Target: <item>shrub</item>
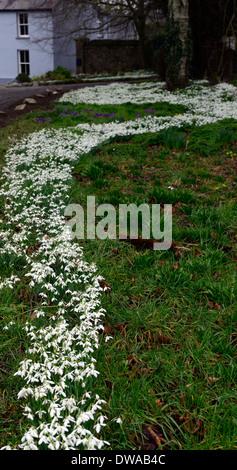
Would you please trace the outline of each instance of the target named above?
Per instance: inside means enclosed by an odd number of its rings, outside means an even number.
[[[44,76],[45,79],[53,80],[57,80],[70,79],[72,78],[71,72],[67,69],[60,66],[58,66],[53,70],[55,71],[48,71]]]
[[[28,74],[24,73],[20,73],[16,78],[16,80],[18,83],[31,82],[31,79]]]

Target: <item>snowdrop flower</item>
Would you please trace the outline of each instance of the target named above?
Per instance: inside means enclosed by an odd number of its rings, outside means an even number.
[[[117,422],[115,423],[122,424],[122,420],[123,419],[119,418],[115,421]]]
[[[29,389],[23,388],[18,394],[18,399],[22,398],[26,398],[29,396],[27,395],[31,395],[33,394],[32,389],[28,388]],[[19,373],[18,375],[20,375]]]
[[[105,336],[105,342],[107,342],[111,339],[113,339],[113,337],[111,336],[107,336],[109,335]]]

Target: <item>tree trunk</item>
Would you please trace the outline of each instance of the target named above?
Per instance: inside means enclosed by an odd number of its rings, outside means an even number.
[[[168,37],[167,46],[167,85],[169,89],[187,86],[188,82],[189,48],[188,39],[189,29],[189,7],[188,0],[168,0],[168,24],[167,33]]]
[[[148,68],[149,66],[149,54],[147,45],[146,30],[146,23],[147,15],[144,6],[144,0],[139,0],[136,5],[137,5],[137,9],[132,9],[133,13],[133,17],[137,33],[139,38],[141,53],[142,55],[144,68]]]
[[[139,39],[140,44],[140,48],[142,56],[143,62],[143,66],[145,69],[148,68],[150,63],[149,58],[149,53],[146,41],[145,26],[145,21],[143,25],[142,22],[141,22],[136,25],[136,27]]]

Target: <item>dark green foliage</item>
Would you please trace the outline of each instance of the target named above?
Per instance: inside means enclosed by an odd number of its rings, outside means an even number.
[[[154,189],[151,194],[152,199],[154,197],[157,204],[170,204],[174,205],[178,202],[181,202],[185,204],[188,204],[196,202],[196,197],[190,190],[186,190],[176,189],[171,190],[159,188],[154,188]]]
[[[67,69],[60,66],[58,66],[53,70],[55,71],[49,71],[43,76],[47,79],[52,80],[56,80],[71,79],[72,77],[71,72]]]
[[[20,73],[16,78],[16,80],[18,83],[31,82],[31,79],[28,74],[24,73]]]
[[[234,138],[235,132],[232,130],[224,127],[220,129],[218,135],[218,139],[220,143],[220,145],[226,145],[231,143]]]
[[[162,143],[166,146],[171,149],[180,150],[185,148],[186,144],[186,135],[183,133],[173,128],[168,128],[168,129],[162,132],[161,131],[161,135]]]
[[[237,139],[237,125],[235,119],[225,120],[212,124],[195,128],[190,132],[188,148],[190,152],[196,153],[201,155],[206,156],[217,153],[220,149],[222,147],[228,144]]]

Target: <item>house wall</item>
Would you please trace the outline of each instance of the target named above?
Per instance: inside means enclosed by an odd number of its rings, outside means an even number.
[[[54,39],[54,68],[58,67],[56,66],[61,66],[68,69],[73,74],[77,73],[76,72],[76,44],[74,39],[72,38],[64,38],[60,37]]]
[[[52,22],[51,13],[47,11],[40,12],[34,11],[28,12],[29,34],[29,38],[18,38],[17,17],[18,11],[0,11],[0,79],[2,84],[15,79],[19,72],[18,57],[18,50],[29,50],[30,60],[30,76],[41,75],[49,70],[52,70],[54,65],[53,46],[53,42],[50,36],[52,29]]]

